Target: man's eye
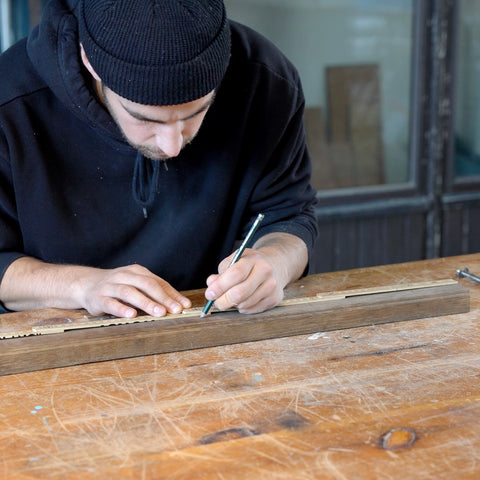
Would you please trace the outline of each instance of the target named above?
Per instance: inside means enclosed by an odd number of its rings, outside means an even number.
[[[144,125],[149,124],[154,122],[149,121],[151,120],[136,118],[138,117],[133,117],[136,122],[140,124],[146,124]]]

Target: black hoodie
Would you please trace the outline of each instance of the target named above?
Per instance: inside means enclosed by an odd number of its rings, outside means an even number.
[[[51,263],[77,264],[108,268],[137,263],[146,267],[180,290],[203,287],[207,276],[217,270],[217,264],[234,250],[236,241],[244,236],[255,216],[261,211],[266,216],[255,238],[271,232],[287,232],[303,238],[311,254],[317,231],[314,209],[315,193],[309,183],[311,167],[303,127],[304,100],[297,71],[269,41],[246,27],[231,21],[232,51],[230,64],[215,99],[194,141],[175,158],[165,163],[146,159],[125,142],[117,126],[98,100],[91,86],[91,78],[82,65],[79,53],[76,16],[77,0],[52,0],[46,7],[41,21],[28,38],[21,41],[0,56],[0,278],[13,259],[26,255]]]

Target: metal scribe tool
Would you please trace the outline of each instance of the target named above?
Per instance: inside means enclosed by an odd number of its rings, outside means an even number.
[[[456,273],[459,278],[466,277],[470,279],[479,283],[480,283],[480,277],[469,273],[469,270],[466,266],[463,270],[457,269]]]
[[[241,256],[258,228],[259,225],[264,218],[264,214],[259,213],[256,219],[252,225],[246,236],[229,265],[229,267],[238,261]],[[206,316],[211,308],[214,302],[213,300],[209,300],[205,305],[202,311],[201,316],[202,318]]]

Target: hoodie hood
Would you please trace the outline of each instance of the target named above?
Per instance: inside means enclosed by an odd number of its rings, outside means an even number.
[[[78,24],[76,14],[79,7],[80,0],[51,0],[46,6],[40,22],[32,31],[27,40],[27,53],[38,74],[55,94],[69,110],[115,144],[116,149],[134,149],[126,143],[118,127],[109,114],[101,104],[94,93],[93,79],[83,65],[80,54],[78,34]]]
[[[51,0],[46,7],[40,23],[34,28],[27,40],[27,53],[38,74],[66,107],[95,130],[119,152],[135,155],[135,163],[132,173],[132,195],[143,211],[145,218],[147,217],[147,207],[153,203],[157,189],[159,170],[159,163],[145,158],[126,142],[119,128],[102,104],[95,93],[93,80],[83,64],[80,54],[77,14],[79,8],[80,0]]]

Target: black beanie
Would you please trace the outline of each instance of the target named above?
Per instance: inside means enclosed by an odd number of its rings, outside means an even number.
[[[81,0],[79,14],[79,37],[89,61],[105,85],[117,94],[134,102],[147,105],[175,105],[196,100],[218,87],[229,63],[230,51],[230,31],[223,0]]]

